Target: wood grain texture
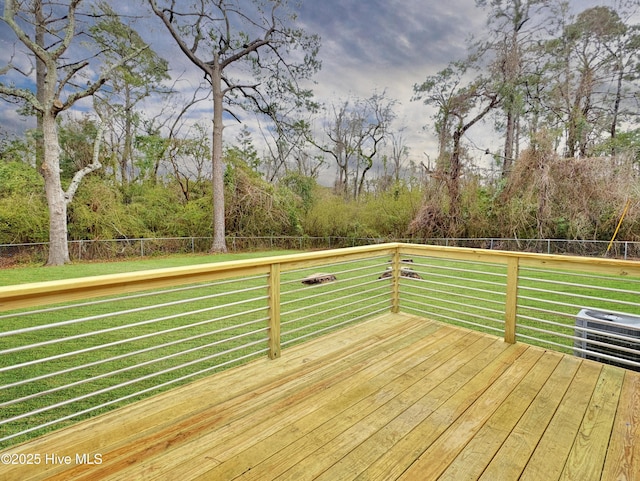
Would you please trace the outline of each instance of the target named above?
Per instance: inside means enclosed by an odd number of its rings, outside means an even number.
[[[387,314],[283,351],[281,358],[254,361],[36,439],[3,453],[102,454],[101,465],[0,465],[0,480],[195,480],[366,480],[551,480],[633,480],[639,471],[640,374],[522,344],[405,314]]]

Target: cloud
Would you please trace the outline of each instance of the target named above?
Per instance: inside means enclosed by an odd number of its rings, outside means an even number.
[[[365,2],[361,0],[326,0],[322,2],[304,2],[299,18],[303,26],[310,31],[320,33],[323,39],[322,56],[328,66],[350,66],[379,71],[385,67],[405,68],[419,65],[438,67],[465,53],[464,41],[470,32],[476,30],[481,22],[478,17],[468,16],[471,0],[453,0],[448,2],[416,0],[370,0]]]
[[[386,91],[388,97],[398,100],[396,128],[406,127],[405,135],[413,157],[418,162],[424,158],[423,151],[435,156],[436,143],[434,133],[426,127],[431,123],[431,112],[420,102],[411,102],[413,85],[438,72],[450,62],[464,57],[467,53],[465,41],[471,33],[480,30],[485,21],[481,15],[473,15],[474,4],[472,0],[429,1],[421,0],[326,0],[322,2],[306,0],[299,14],[300,26],[309,32],[317,33],[322,37],[321,57],[323,68],[316,78],[317,84],[314,88],[317,98],[327,103],[336,102],[351,95],[367,98],[375,91]]]
[[[350,96],[368,98],[376,91],[386,91],[387,97],[398,100],[396,128],[406,127],[405,136],[414,161],[425,160],[424,152],[433,157],[438,153],[432,125],[433,112],[420,102],[412,102],[413,85],[436,73],[452,61],[464,58],[467,53],[466,40],[473,34],[482,34],[486,24],[487,12],[476,8],[474,0],[305,0],[297,13],[299,25],[309,33],[320,34],[322,41],[320,56],[323,67],[316,77],[314,88],[316,99],[327,104],[338,103]],[[174,86],[183,98],[190,98],[193,91],[203,81],[202,72],[187,60],[158,19],[146,8],[118,2],[112,2],[121,10],[139,18],[138,23],[140,33],[159,55],[169,60],[173,79],[181,78]],[[499,151],[499,141],[492,138],[489,123],[472,128],[471,132],[480,147]],[[13,39],[8,27],[0,22],[0,61],[7,61]],[[205,100],[190,112],[193,121],[211,122],[211,104]],[[570,0],[576,11],[596,4],[612,4],[613,0]],[[2,103],[3,126],[11,123],[19,126],[16,114],[8,115],[6,111],[14,108],[12,104]],[[228,141],[233,142],[239,130],[235,121],[230,121],[226,132]],[[146,104],[147,117],[161,114],[162,104]],[[243,114],[243,122],[253,127],[256,121]],[[255,127],[254,140],[258,143],[260,136]]]

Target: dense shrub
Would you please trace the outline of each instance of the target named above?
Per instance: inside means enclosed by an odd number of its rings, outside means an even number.
[[[48,213],[44,193],[43,180],[33,167],[21,162],[0,162],[0,243],[15,243],[46,242],[48,238]]]
[[[123,201],[123,195],[121,190],[97,176],[90,176],[84,179],[68,209],[68,221],[69,238],[73,240],[92,240],[136,237],[138,233],[144,232],[142,219],[136,215],[131,215]]]
[[[420,188],[392,184],[364,194],[357,201],[335,194],[331,188],[319,186],[314,179],[294,174],[287,175],[276,184],[266,182],[256,171],[239,159],[228,162],[225,175],[226,215],[226,232],[232,236],[307,235],[313,237],[335,237],[385,239],[401,238],[411,235],[421,237],[448,237],[453,222],[460,237],[555,238],[610,240],[627,202],[629,207],[617,239],[636,240],[640,239],[640,188],[636,163],[631,160],[612,159],[608,157],[587,159],[562,159],[552,154],[532,150],[523,152],[508,178],[492,183],[469,174],[462,179],[458,219],[450,219],[449,198],[441,181],[432,177]],[[132,183],[123,187],[103,176],[92,174],[84,179],[68,209],[70,240],[85,240],[152,237],[209,237],[212,233],[211,183],[205,180],[190,184],[188,200],[175,182],[165,181]],[[41,176],[29,164],[5,158],[0,163],[0,240],[2,244],[44,242],[48,241],[48,214]]]
[[[397,185],[385,191],[367,195],[363,200],[364,204],[359,212],[361,222],[379,237],[400,238],[406,236],[409,224],[416,215],[420,206],[422,198],[422,191],[418,189],[411,190],[403,185]]]
[[[225,175],[225,199],[226,231],[228,235],[247,236],[278,235],[301,235],[302,231],[299,216],[299,211],[296,207],[296,196],[285,186],[279,186],[266,182],[260,175],[243,164],[229,165]]]
[[[516,235],[520,237],[610,240],[628,200],[632,207],[628,212],[619,234],[623,239],[632,240],[639,234],[636,227],[640,216],[638,207],[640,200],[638,177],[632,162],[628,160],[609,158],[565,159],[538,151],[529,150],[523,153],[516,164],[501,198],[500,216],[503,229],[500,234],[504,237]]]
[[[358,203],[351,201],[346,201],[342,196],[334,194],[331,189],[322,187],[317,187],[314,192],[315,201],[313,205],[306,214],[303,221],[303,229],[307,235],[318,237],[334,236],[345,237],[364,237],[368,235],[367,229],[363,227],[360,221],[359,212],[362,206]]]

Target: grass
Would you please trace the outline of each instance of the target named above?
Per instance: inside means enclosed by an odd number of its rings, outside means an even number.
[[[268,257],[295,253],[299,251],[276,250],[272,251],[225,254],[188,254],[139,258],[134,260],[105,262],[85,262],[77,261],[71,264],[60,266],[45,267],[41,265],[32,265],[0,269],[0,286],[4,286],[35,282],[76,278],[108,274],[113,274],[153,269],[175,267],[253,258]]]

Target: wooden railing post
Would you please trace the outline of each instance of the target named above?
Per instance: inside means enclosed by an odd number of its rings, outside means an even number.
[[[507,283],[506,290],[505,313],[505,325],[504,340],[508,343],[515,343],[516,339],[516,328],[517,306],[518,287],[519,267],[519,256],[508,257],[507,266]]]
[[[280,332],[280,264],[274,262],[270,267],[268,294],[269,302],[269,358],[274,359],[280,357],[281,353]]]
[[[399,289],[401,270],[400,263],[400,256],[399,247],[396,247],[393,254],[391,263],[392,273],[391,280],[392,278],[391,289],[391,313],[398,313],[400,310],[400,289]]]

